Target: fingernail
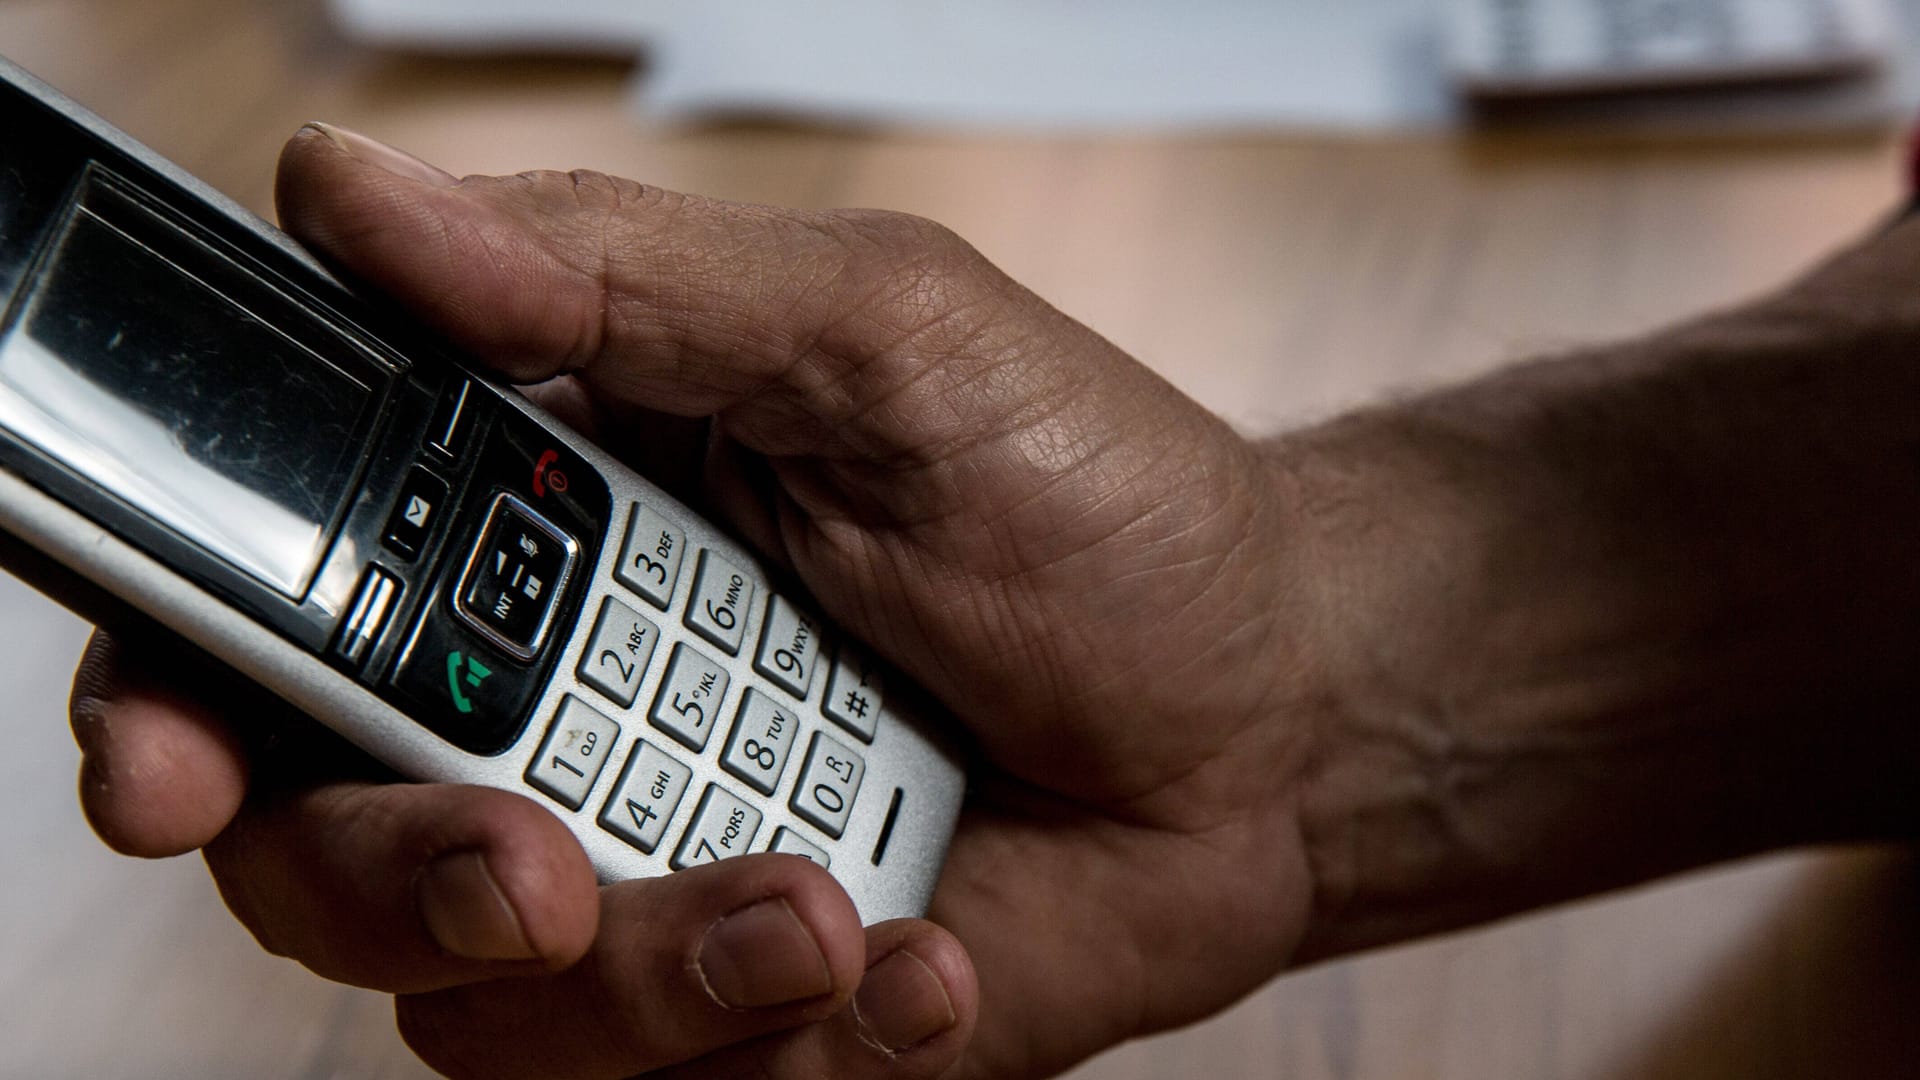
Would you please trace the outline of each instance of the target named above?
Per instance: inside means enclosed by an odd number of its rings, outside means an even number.
[[[403,177],[441,188],[451,188],[458,184],[458,178],[421,159],[389,145],[354,131],[319,122],[303,124],[303,131],[310,130],[324,136],[355,159]]]
[[[832,991],[832,978],[823,952],[811,933],[783,898],[764,900],[726,916],[709,929],[698,953],[697,967],[711,997],[728,1008],[756,1008],[819,997]]]
[[[853,1003],[861,1039],[889,1054],[899,1053],[951,1029],[957,1019],[943,983],[927,964],[910,952],[901,949],[886,956],[866,971]]]
[[[441,856],[422,871],[415,888],[418,906],[429,932],[444,950],[454,955],[475,960],[532,960],[539,955],[530,943],[515,910],[491,874],[481,853],[468,851]]]

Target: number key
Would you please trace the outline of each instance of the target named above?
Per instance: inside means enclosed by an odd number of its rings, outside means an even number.
[[[683,839],[671,862],[673,869],[679,870],[736,856],[746,853],[761,823],[761,813],[719,786],[709,784]]]
[[[652,853],[658,845],[692,778],[692,769],[645,741],[637,741],[619,781],[599,817],[600,825],[645,853]]]
[[[745,695],[721,761],[723,768],[763,794],[770,795],[774,792],[789,752],[797,737],[798,719],[795,713],[781,706],[772,697],[750,688]]]
[[[797,855],[810,860],[824,868],[829,868],[831,864],[830,856],[821,848],[805,839],[792,829],[782,827],[776,833],[768,851]]]
[[[608,759],[620,732],[618,723],[569,695],[564,699],[543,743],[526,772],[526,778],[529,783],[571,810],[580,809]]]
[[[578,678],[624,708],[633,704],[659,637],[656,625],[616,598],[608,597],[603,604],[588,645],[577,669]]]
[[[677,580],[685,545],[684,533],[666,518],[648,506],[636,504],[630,517],[625,542],[614,574],[622,584],[645,598],[656,607],[665,610],[670,603]]]
[[[675,646],[667,672],[651,709],[650,720],[655,727],[668,733],[689,749],[699,753],[706,746],[730,681],[725,669],[697,650],[685,644]]]
[[[790,803],[795,813],[837,840],[843,834],[864,774],[864,761],[861,756],[824,733],[816,733],[813,737],[803,771]]]
[[[703,549],[692,595],[684,619],[687,626],[731,656],[738,654],[745,630],[745,623],[755,589],[754,583],[742,569],[709,550]]]
[[[804,702],[808,693],[820,644],[820,632],[817,623],[784,598],[771,596],[754,664],[757,670]]]

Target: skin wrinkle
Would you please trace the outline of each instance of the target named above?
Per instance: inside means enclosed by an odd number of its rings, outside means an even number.
[[[582,209],[590,209],[589,196],[598,191],[610,196],[597,232],[598,243],[591,247],[599,253],[599,265],[593,273],[581,275],[588,279],[592,305],[598,312],[598,319],[576,319],[578,336],[562,364],[563,368],[576,369],[585,367],[600,357],[610,341],[616,341],[614,325],[615,238],[618,233],[618,224],[627,208],[621,194],[621,183],[603,175],[577,170],[568,174],[578,203]]]
[[[923,466],[939,464],[954,452],[945,441],[930,436],[922,425],[908,425],[894,418],[891,406],[912,395],[924,395],[922,400],[937,399],[946,389],[944,385],[934,385],[937,381],[950,378],[953,372],[942,365],[899,363],[900,377],[885,382],[868,370],[862,372],[879,389],[877,394],[862,402],[858,394],[849,392],[846,397],[850,410],[846,415],[847,426],[838,433],[845,456],[889,471],[904,472]],[[855,445],[855,433],[869,435],[864,445]],[[915,431],[911,436],[902,437],[907,431]],[[912,409],[898,415],[910,415]]]
[[[1026,462],[1045,461],[1060,455],[1029,452],[1023,447],[1048,445],[1070,447],[1085,443],[1096,425],[1082,422],[1090,410],[1084,398],[1097,377],[1089,372],[1062,375],[1047,385],[1023,385],[1006,394],[991,396],[981,405],[998,410],[1004,397],[1016,400],[1018,405],[1008,403],[1006,420],[962,444],[969,446],[1012,446],[1016,457]],[[1098,455],[1118,442],[1111,440],[1096,445],[1094,452],[1071,455],[1067,460],[1075,463]],[[1042,466],[1030,471],[1043,475],[1061,473],[1063,468]]]
[[[1054,561],[1064,561],[1108,545],[1116,537],[1166,514],[1178,513],[1177,504],[1169,500],[1165,505],[1144,505],[1139,515],[1121,521],[1106,532],[1077,545],[1075,549],[1039,562],[1023,558],[1013,560],[1030,571],[1045,568]],[[1128,475],[1105,477],[1091,485],[1095,490],[1130,489],[1140,477],[1160,472],[1165,459],[1179,451],[1169,446]],[[1226,495],[1206,502],[1200,514],[1184,527],[1167,531],[1161,540],[1169,543],[1201,527],[1215,515],[1223,513],[1233,497]],[[1072,470],[1056,473],[1048,481],[1049,486],[1068,485],[1077,479],[1077,470],[1103,467],[1106,462],[1093,458],[1087,458],[1073,466]],[[1021,527],[1007,524],[1008,519],[1026,505],[1027,499],[988,518],[988,525],[1002,525],[1005,531],[1016,535],[1022,531]],[[1110,497],[1102,495],[1075,517],[1084,521],[1110,502]],[[1054,531],[1068,531],[1073,519],[1054,524]],[[1032,499],[1044,498],[1049,492],[1044,489]]]
[[[898,471],[925,465],[938,465],[964,454],[980,444],[995,439],[1014,424],[1012,416],[992,425],[968,425],[958,422],[965,408],[954,404],[972,390],[986,390],[1004,367],[1030,360],[1008,352],[992,358],[981,357],[963,370],[957,365],[925,365],[909,380],[888,388],[880,396],[862,404],[861,417],[873,417],[882,430],[917,430],[912,446],[875,446],[870,451],[876,464]],[[925,391],[916,408],[895,408],[916,391]],[[944,423],[927,415],[935,404],[943,406]]]
[[[1025,522],[1017,519],[1043,517],[1035,540],[1071,540],[1076,551],[1088,546],[1072,529],[1087,513],[1071,508],[1048,508],[1049,499],[1082,487],[1085,475],[1101,472],[1107,463],[1099,458],[1097,450],[1078,454],[1065,453],[1049,454],[1049,450],[1074,444],[1071,436],[1049,439],[1033,433],[1035,429],[1056,430],[1061,426],[1058,412],[1032,419],[1032,426],[979,445],[974,452],[990,456],[1005,464],[994,472],[1013,472],[1026,482],[1009,486],[1011,500],[974,510],[982,527],[1009,534],[1018,533]],[[1036,569],[1035,561],[1008,550],[1015,563],[1025,569]],[[1021,537],[1009,535],[1009,542],[1026,547]],[[1089,493],[1086,502],[1096,503],[1100,497]]]
[[[824,382],[812,382],[798,377],[800,372],[827,366],[846,366],[847,358],[832,351],[809,346],[807,341],[825,338],[838,325],[862,316],[870,306],[866,299],[845,306],[845,314],[817,328],[814,338],[776,343],[778,350],[785,354],[785,362],[780,364],[777,375],[763,378],[740,394],[740,398],[751,398],[778,381],[789,394],[803,394],[824,385],[834,385],[844,380],[844,375],[827,375]],[[887,279],[882,277],[877,283],[873,297],[886,296]],[[832,230],[822,230],[803,217],[799,222],[813,232],[831,234]],[[856,371],[869,367],[869,362],[855,366]],[[834,272],[836,277],[849,272],[843,268]]]
[[[1016,543],[1021,535],[1053,533],[1075,535],[1075,548],[1048,555],[1039,555],[1023,550],[1007,552],[1030,572],[1037,572],[1110,548],[1119,537],[1143,531],[1161,532],[1155,542],[1170,543],[1181,536],[1181,530],[1166,531],[1149,529],[1149,523],[1180,512],[1181,508],[1173,499],[1162,503],[1143,501],[1134,515],[1103,526],[1105,531],[1085,536],[1083,526],[1090,526],[1102,510],[1117,503],[1123,492],[1134,498],[1133,487],[1141,478],[1161,472],[1159,466],[1175,451],[1168,447],[1123,476],[1112,471],[1104,456],[1089,456],[1054,474],[1032,495],[988,519],[989,526],[997,525]],[[1050,522],[1048,528],[1034,530],[1025,524],[1012,522],[1023,507],[1044,505],[1042,500],[1056,496],[1056,489],[1076,484],[1082,472],[1100,472],[1099,477],[1081,486],[1095,494],[1070,517]]]
[[[890,486],[894,492],[911,492],[914,501],[924,505],[916,507],[897,499],[887,504],[871,503],[884,509],[885,518],[861,517],[863,523],[901,527],[933,526],[949,520],[966,501],[960,493],[980,485],[943,478],[962,465],[955,458],[978,448],[973,446],[948,447],[919,461],[907,456],[895,456],[883,461],[859,458],[822,460],[820,464],[824,470],[839,477],[831,482],[836,489],[849,492],[874,487],[858,473],[867,470],[899,471],[918,470],[921,476]],[[931,499],[926,496],[934,489],[944,493]],[[990,475],[997,475],[998,470],[986,469]],[[932,377],[929,370],[924,377]]]
[[[1147,486],[1147,481],[1170,472],[1170,459],[1183,454],[1184,448],[1170,445],[1159,447],[1137,464],[1130,460],[1113,461],[1115,456],[1133,460],[1141,455],[1113,451],[1110,443],[1075,465],[1075,471],[1097,472],[1100,476],[1088,486],[1092,494],[1060,526],[1092,521],[1118,505],[1123,498],[1138,498],[1138,488]],[[1114,540],[1132,531],[1155,534],[1156,543],[1165,544],[1179,539],[1185,530],[1177,526],[1171,529],[1148,528],[1149,524],[1172,517],[1175,522],[1191,518],[1196,525],[1211,511],[1225,512],[1224,499],[1191,499],[1173,496],[1157,500],[1142,500],[1137,511],[1121,519],[1103,533],[1091,536],[1085,543],[1086,550],[1109,546]]]
[[[1000,443],[1018,426],[1019,418],[1006,417],[1004,423],[965,425],[952,425],[924,418],[918,426],[921,431],[919,443],[912,449],[887,455],[879,465],[897,471],[913,468],[936,469],[981,460],[980,452]],[[953,405],[954,398],[965,392],[990,382],[996,369],[1019,360],[995,360],[958,381],[949,381],[935,387],[929,393],[926,404],[941,403],[949,420],[964,415],[964,407]],[[1032,416],[1042,409],[1053,408],[1050,396],[1036,392],[1026,414]],[[928,369],[927,378],[952,374],[938,369]],[[984,488],[991,490],[1001,485],[988,483]],[[990,469],[996,476],[1000,470]]]
[[[1129,894],[1124,888],[1086,888],[1087,883],[1104,884],[1111,873],[1084,870],[1084,866],[1102,867],[1101,853],[1123,864],[1135,861],[1137,853],[1113,835],[1117,831],[1102,814],[1086,814],[1077,802],[1023,789],[1022,793],[1045,802],[1049,808],[1042,817],[1029,809],[1007,814],[999,808],[1008,793],[1003,789],[988,792],[968,806],[968,817],[992,816],[1000,819],[1001,831],[993,842],[1000,850],[991,864],[1029,866],[1037,873],[1075,883],[1083,901],[1104,906],[1106,918],[1092,912],[1056,929],[1056,936],[1093,936],[1105,960],[1126,959],[1123,972],[1111,974],[1101,992],[1123,985],[1127,1005],[1110,1018],[1104,1041],[1116,1041],[1137,1034],[1146,1015],[1150,964],[1146,942],[1130,912],[1114,905]],[[998,910],[1004,915],[984,920],[987,925],[1004,925],[1034,918],[1027,895],[1031,884],[1010,876],[967,878],[974,900],[965,906],[970,910]],[[1014,1074],[1022,1074],[1036,1061],[1058,1061],[1061,1055],[1048,1040],[1053,1031],[1044,1027],[1031,1033]],[[1058,829],[1068,826],[1086,826],[1085,849],[1062,851],[1053,837]],[[1075,998],[1090,989],[1075,979],[1076,986],[1048,995],[1048,1000],[1071,1012]],[[1007,1075],[1008,1062],[982,1066],[975,1060],[966,1074],[989,1076]]]
[[[845,424],[837,431],[842,443],[852,454],[897,470],[931,462],[952,453],[948,436],[929,436],[924,416],[913,425],[922,431],[909,441],[897,436],[906,426],[883,414],[894,402],[928,384],[941,380],[926,400],[941,400],[972,383],[980,375],[972,370],[955,377],[956,370],[974,365],[920,363],[897,358],[914,339],[911,335],[901,342],[878,350],[876,358],[860,364],[828,353],[823,359],[834,360],[862,378],[843,378],[837,385],[848,392],[837,397],[843,403]],[[963,340],[968,344],[984,339],[994,328],[997,316],[979,320]],[[865,444],[857,444],[847,437],[854,432],[868,429],[885,434]],[[1001,352],[993,359],[981,358],[987,371],[1009,362],[1014,354]],[[876,372],[905,369],[904,377],[889,378]],[[853,391],[853,387],[864,384],[876,389],[866,396]],[[979,301],[977,306],[993,305],[991,298]]]
[[[717,393],[728,402],[743,400],[766,381],[765,371],[743,372],[732,360],[716,365],[696,341],[723,341],[734,337],[733,328],[750,323],[726,312],[725,307],[735,302],[718,289],[698,290],[701,270],[690,261],[676,262],[673,274],[640,274],[625,260],[616,260],[619,270],[609,283],[607,326],[614,337],[605,343],[592,372],[596,382],[633,387],[620,398],[664,402],[683,415],[707,410],[704,405],[689,408],[685,400],[688,386],[702,388],[701,395]],[[764,362],[773,348],[739,341],[733,355],[749,354]],[[618,369],[613,362],[630,357],[639,363]],[[713,377],[716,372],[734,377],[730,385]],[[711,276],[725,280],[717,270]]]
[[[1513,861],[1494,857],[1503,844],[1484,838],[1458,811],[1472,787],[1503,783],[1502,778],[1541,759],[1582,762],[1598,751],[1639,750],[1671,741],[1671,724],[1633,726],[1612,732],[1614,738],[1595,740],[1584,733],[1591,725],[1551,726],[1522,738],[1509,734],[1474,737],[1460,735],[1414,717],[1457,713],[1478,714],[1479,705],[1430,710],[1415,713],[1400,711],[1369,721],[1367,711],[1354,712],[1345,726],[1355,753],[1364,754],[1369,743],[1403,763],[1386,769],[1373,768],[1371,774],[1401,777],[1399,783],[1375,783],[1340,812],[1352,820],[1343,845],[1350,866],[1337,874],[1323,868],[1315,877],[1323,882],[1316,922],[1324,925],[1344,919],[1352,901],[1351,882],[1384,877],[1377,869],[1371,871],[1359,845],[1372,835],[1370,821],[1405,822],[1409,814],[1427,821],[1433,841],[1452,853],[1451,858],[1485,869],[1513,866]],[[1597,699],[1575,694],[1572,699],[1593,707]],[[1617,696],[1603,693],[1597,701],[1612,701]]]
[[[736,401],[758,398],[764,390],[775,385],[781,386],[784,397],[805,397],[808,390],[839,384],[846,374],[825,374],[823,361],[840,361],[844,366],[845,360],[810,344],[837,323],[854,316],[864,302],[857,302],[845,309],[845,313],[810,331],[807,337],[770,343],[762,357],[769,362],[769,372],[763,372],[759,380],[736,397]],[[782,219],[799,224],[818,235],[821,231],[803,216]],[[822,379],[811,381],[798,378],[797,372],[822,370]],[[833,280],[851,272],[842,265],[828,279]],[[813,326],[817,320],[805,317],[795,320],[802,325]],[[796,306],[804,292],[794,291]],[[810,416],[816,428],[826,428],[817,420]],[[778,360],[764,354],[780,353]],[[854,365],[856,371],[867,365]],[[755,325],[750,319],[746,325]]]
[[[988,298],[942,307],[931,301],[913,302],[912,297],[931,291],[925,279],[929,273],[922,258],[898,266],[898,252],[884,249],[879,256],[856,251],[839,229],[825,225],[809,216],[800,223],[843,254],[819,291],[827,294],[836,283],[853,289],[854,299],[837,298],[833,305],[839,314],[812,327],[808,336],[794,343],[792,352],[841,363],[856,371],[873,362],[899,357],[919,331],[965,315],[977,303],[985,303]],[[879,314],[916,309],[927,312],[924,321],[901,327]],[[856,322],[871,322],[880,333],[865,332],[848,334],[846,345],[837,342],[841,332]],[[809,287],[821,284],[819,274],[809,278]],[[943,284],[931,287],[950,292],[952,287]],[[855,362],[853,356],[867,355],[868,361]],[[828,386],[843,380],[829,379]]]
[[[1196,753],[1191,761],[1182,763],[1161,777],[1143,781],[1147,786],[1132,792],[1116,788],[1111,797],[1118,803],[1113,811],[1119,820],[1184,835],[1211,825],[1180,824],[1170,812],[1189,809],[1195,802],[1186,790],[1198,782],[1199,775],[1211,768],[1237,771],[1248,762],[1266,762],[1269,758],[1260,742],[1272,733],[1265,725],[1273,716],[1285,714],[1263,708],[1264,702],[1252,702],[1238,723],[1228,727],[1218,745],[1204,748],[1210,753]],[[1193,657],[1188,666],[1209,673],[1217,669],[1216,656]],[[1277,791],[1284,785],[1273,784],[1273,777],[1264,773],[1253,782]],[[1233,747],[1253,743],[1251,754],[1241,758]],[[1149,809],[1149,804],[1169,802],[1169,806]],[[1267,641],[1269,634],[1259,634],[1256,643]]]
[[[1069,623],[1075,627],[1076,644],[1092,655],[1100,655],[1102,651],[1099,644],[1080,634],[1078,624]],[[1082,688],[1081,695],[1085,697],[1096,697],[1104,685],[1104,679],[1110,679],[1117,676],[1118,672],[1111,672],[1107,675],[1096,679],[1090,684]],[[1055,641],[1042,642],[1048,649],[1064,653],[1063,643]],[[1050,621],[1051,616],[1042,616],[1042,622]],[[1218,584],[1218,578],[1209,584],[1210,588]],[[1196,593],[1195,604],[1201,602]]]
[[[514,279],[520,275],[510,272],[522,260],[504,257],[501,246],[485,222],[466,217],[432,214],[427,224],[438,240],[446,275],[458,275],[475,262],[483,262],[490,268],[495,287],[517,298],[520,292],[514,286]],[[475,290],[475,300],[465,303],[458,295],[435,297],[435,304],[443,309],[439,321],[446,327],[485,326],[498,320],[499,312],[482,307],[478,295],[485,290]],[[500,356],[505,350],[496,345],[486,351],[513,369],[525,368],[526,360],[521,356]]]

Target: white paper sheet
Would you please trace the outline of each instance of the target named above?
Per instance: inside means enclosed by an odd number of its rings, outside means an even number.
[[[673,0],[331,0],[331,11],[343,31],[359,39],[384,45],[435,50],[474,51],[543,49],[627,56],[635,55],[663,29],[677,3]]]
[[[344,28],[371,41],[415,47],[458,49],[577,49],[599,53],[646,52],[647,62],[634,99],[649,116],[669,121],[738,115],[944,127],[1059,131],[1245,129],[1378,131],[1453,126],[1470,118],[1450,77],[1445,44],[1446,0],[331,0]],[[1535,119],[1689,132],[1827,130],[1878,124],[1920,108],[1920,0],[1896,0],[1906,17],[1899,59],[1881,78],[1818,86],[1770,87],[1739,93],[1589,101]]]
[[[1069,128],[1258,126],[1371,128],[1432,122],[1451,115],[1434,0],[812,0],[730,0],[686,7],[658,41],[642,101],[658,115],[769,109],[795,114],[968,126]]]

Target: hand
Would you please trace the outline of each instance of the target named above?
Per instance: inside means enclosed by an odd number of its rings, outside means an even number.
[[[931,224],[879,213],[807,214],[706,202],[589,174],[456,179],[344,133],[302,133],[283,162],[282,214],[296,235],[659,476],[691,461],[714,512],[805,581],[829,616],[879,648],[950,707],[984,758],[929,919],[861,929],[833,881],[804,861],[764,856],[598,890],[565,830],[528,799],[476,789],[355,782],[350,766],[241,745],[255,706],[191,692],[96,645],[76,682],[87,813],[112,845],[148,855],[203,847],[230,904],[266,945],[335,978],[398,992],[402,1031],[428,1062],[457,1075],[1041,1076],[1122,1039],[1207,1015],[1287,965],[1476,921],[1782,843],[1912,834],[1919,595],[1920,499],[1912,498],[1920,328],[1920,225],[1863,246],[1779,297],[1642,342],[1582,354],[1351,416],[1261,447],[1247,442]]]
[[[301,754],[250,753],[240,742],[251,712],[140,667],[100,640],[81,668],[74,705],[88,815],[111,845],[150,856],[202,848],[231,907],[265,945],[329,977],[397,993],[402,1033],[429,1063],[458,1076],[612,1076],[657,1070],[695,1075],[1013,1077],[1050,1073],[1118,1040],[1206,1015],[1279,970],[1304,929],[1312,891],[1289,779],[1313,756],[1311,724],[1277,722],[1287,674],[1311,662],[1277,617],[1295,593],[1280,475],[1263,453],[1116,349],[1012,283],[952,235],[922,220],[875,212],[800,213],[714,203],[588,173],[456,179],[346,133],[306,129],[286,148],[279,192],[286,227],[320,254],[399,301],[472,355],[534,389],[555,410],[658,476],[661,435],[711,421],[697,461],[711,510],[806,583],[830,617],[874,645],[953,710],[985,758],[929,918],[863,929],[832,879],[801,859],[760,856],[600,890],[566,830],[530,799],[482,789],[342,780]]]

